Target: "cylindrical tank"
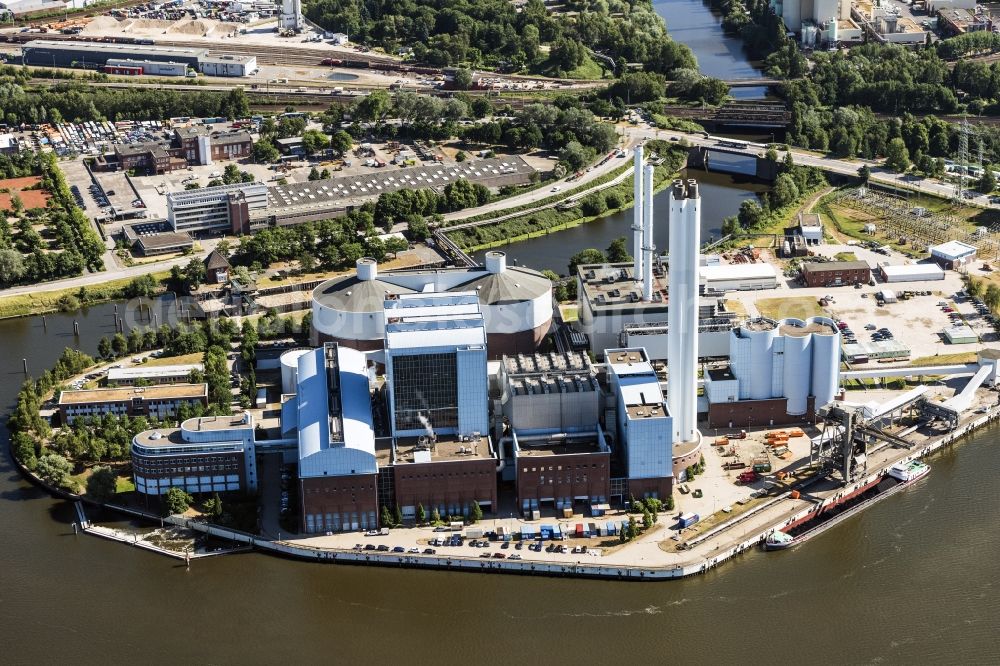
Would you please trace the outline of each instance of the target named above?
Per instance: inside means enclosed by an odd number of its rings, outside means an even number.
[[[829,37],[829,42],[831,46],[836,44],[839,40],[838,27],[838,23],[836,18],[830,18],[827,24],[828,31]]]
[[[802,415],[808,411],[808,399],[811,388],[812,346],[812,334],[806,331],[806,322],[796,319],[784,319],[779,330],[783,339],[783,389],[782,394],[787,400],[787,413],[793,415]]]
[[[812,393],[815,397],[815,405],[817,409],[833,402],[838,391],[840,382],[840,345],[841,335],[833,320],[823,317],[815,317],[809,321],[824,325],[825,331],[813,333],[812,354],[813,358],[812,387]]]
[[[772,320],[758,318],[744,327],[744,332],[749,338],[749,356],[750,364],[748,376],[741,378],[741,382],[746,381],[749,386],[749,393],[748,398],[754,400],[768,399],[772,398],[773,353],[774,342],[777,335],[777,323]]]
[[[295,349],[284,352],[279,358],[281,374],[282,394],[293,394],[297,393],[298,362],[299,358],[310,351],[309,349]]]
[[[485,254],[485,266],[488,272],[494,274],[502,273],[506,268],[506,254],[501,251],[491,251]]]
[[[377,275],[377,263],[374,259],[367,257],[362,257],[356,261],[356,271],[359,280],[368,281],[376,279]]]

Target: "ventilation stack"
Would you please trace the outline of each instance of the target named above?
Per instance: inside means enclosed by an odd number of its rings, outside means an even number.
[[[643,156],[643,148],[640,144],[634,148],[634,173],[633,222],[632,226],[633,244],[632,248],[634,264],[633,279],[637,282],[642,279],[643,215],[643,180],[642,176]]]
[[[643,172],[643,187],[644,191],[643,216],[643,300],[649,303],[652,299],[653,277],[653,269],[655,250],[653,219],[654,166],[646,165]]]
[[[698,288],[698,258],[700,242],[700,197],[696,180],[675,180],[670,190],[669,205],[669,260],[668,357],[668,404],[673,420],[675,444],[697,440]]]

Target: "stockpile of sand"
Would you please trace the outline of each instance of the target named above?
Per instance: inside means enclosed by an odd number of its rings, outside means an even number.
[[[220,22],[210,19],[193,19],[188,18],[172,23],[168,29],[168,33],[203,36],[219,36],[236,33],[238,29],[238,24]]]
[[[133,18],[120,21],[112,17],[106,16],[99,16],[89,23],[83,32],[87,34],[102,34],[125,33],[132,35],[137,35],[154,37],[160,35],[181,35],[203,37],[218,37],[229,36],[237,33],[239,29],[239,24],[215,21],[211,19],[195,19],[187,18],[177,21],[157,19]]]
[[[121,29],[121,23],[116,19],[109,16],[99,16],[88,22],[83,31],[84,34],[97,32],[114,31]]]

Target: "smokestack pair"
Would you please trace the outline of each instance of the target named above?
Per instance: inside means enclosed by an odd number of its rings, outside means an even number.
[[[643,156],[643,148],[640,144],[634,150],[634,180],[633,235],[634,281],[642,281],[643,301],[652,301],[652,267],[654,262],[655,246],[653,235],[653,212],[654,168],[650,165],[644,165]]]

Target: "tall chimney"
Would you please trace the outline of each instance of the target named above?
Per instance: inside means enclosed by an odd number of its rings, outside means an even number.
[[[647,302],[652,300],[653,267],[655,250],[653,219],[653,192],[654,166],[648,165],[644,167],[643,178],[644,197],[643,210],[643,300]]]
[[[698,349],[698,259],[700,241],[700,197],[697,184],[693,179],[686,182],[675,180],[670,191],[669,202],[669,253],[668,362],[668,405],[673,419],[674,443],[688,442],[697,439],[697,400],[696,396]]]
[[[634,262],[633,279],[638,282],[642,279],[642,252],[643,204],[643,179],[642,175],[643,155],[643,145],[637,145],[634,150],[634,173],[633,222],[632,226],[633,244],[633,258]]]

